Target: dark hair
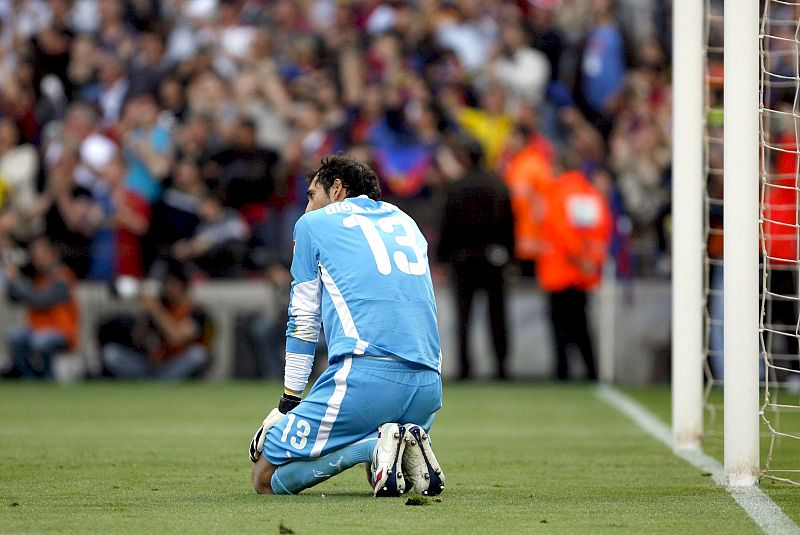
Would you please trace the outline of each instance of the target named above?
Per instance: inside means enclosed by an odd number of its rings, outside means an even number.
[[[59,253],[58,247],[56,245],[53,241],[46,233],[40,232],[41,233],[36,233],[28,239],[27,244],[29,248],[33,243],[37,242],[41,242],[56,253]]]
[[[242,117],[240,120],[240,128],[244,128],[248,129],[252,132],[255,133],[257,129],[257,125],[256,121],[251,118],[247,117]]]
[[[322,159],[319,167],[308,175],[309,182],[316,180],[327,194],[336,179],[340,179],[346,191],[347,197],[355,197],[365,195],[374,200],[380,200],[381,192],[379,180],[375,172],[366,165],[351,159],[340,156],[329,155]]]
[[[185,265],[179,260],[173,257],[168,257],[165,259],[164,274],[164,279],[170,277],[175,279],[182,283],[182,285],[187,286],[189,281],[189,276]]]
[[[464,167],[468,168],[478,167],[483,165],[484,159],[483,149],[479,142],[468,136],[458,133],[453,133],[444,136],[444,145],[451,151],[453,155]]]

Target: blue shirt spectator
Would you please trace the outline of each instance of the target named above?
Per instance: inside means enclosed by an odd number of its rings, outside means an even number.
[[[161,197],[162,191],[161,181],[149,168],[146,161],[139,156],[135,150],[126,150],[125,155],[129,166],[126,181],[129,188],[140,194],[152,203],[156,201]],[[163,126],[157,125],[148,131],[136,132],[150,144],[153,150],[160,154],[167,155],[171,146],[171,135]]]
[[[128,189],[142,196],[151,204],[159,200],[163,190],[162,181],[169,173],[172,163],[172,136],[168,129],[158,123],[159,109],[153,97],[147,93],[133,99],[126,106],[121,126],[125,159],[128,167],[125,183]]]
[[[588,105],[596,112],[604,112],[611,99],[622,89],[625,79],[625,64],[624,43],[621,31],[615,24],[603,24],[594,27],[589,33],[581,64],[583,90],[584,96]]]

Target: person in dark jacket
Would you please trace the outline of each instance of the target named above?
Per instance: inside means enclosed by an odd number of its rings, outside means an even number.
[[[502,181],[483,166],[483,155],[479,145],[474,141],[451,137],[437,153],[437,165],[444,176],[450,181],[445,189],[446,196],[437,255],[440,262],[451,264],[458,305],[458,328],[460,365],[459,378],[468,379],[472,378],[469,354],[468,324],[474,296],[480,290],[485,290],[488,296],[491,331],[497,365],[496,378],[507,379],[508,328],[506,321],[505,285],[504,269],[514,249],[514,224],[509,191]]]
[[[23,325],[11,327],[6,334],[14,364],[15,371],[24,378],[52,378],[52,358],[56,353],[78,349],[79,314],[75,291],[75,276],[61,261],[58,251],[48,237],[41,235],[32,239],[28,247],[32,267],[35,273],[32,277],[25,276],[13,262],[5,266],[4,270],[9,300],[26,307],[26,320]]]

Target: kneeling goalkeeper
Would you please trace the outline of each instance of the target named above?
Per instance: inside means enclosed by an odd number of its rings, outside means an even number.
[[[428,433],[441,403],[441,356],[435,304],[425,240],[414,221],[395,206],[381,201],[377,175],[364,164],[334,155],[326,158],[311,176],[306,211],[294,228],[295,249],[291,270],[293,278],[287,331],[284,393],[277,408],[272,410],[256,433],[250,447],[253,486],[258,493],[295,494],[360,463],[367,463],[374,496],[395,496],[412,491],[433,496],[444,490],[444,476],[430,446]],[[309,378],[320,326],[324,325],[329,353],[329,367],[318,379],[305,398],[301,399]]]

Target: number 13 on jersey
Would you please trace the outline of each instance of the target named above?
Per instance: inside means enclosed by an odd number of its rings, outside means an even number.
[[[394,251],[392,258],[396,267],[400,272],[411,275],[424,275],[427,271],[427,264],[424,251],[416,239],[416,229],[404,218],[397,216],[389,216],[378,219],[377,225],[371,220],[363,215],[353,214],[343,219],[343,224],[349,228],[359,227],[367,241],[374,258],[379,274],[388,275],[392,272],[392,264],[387,246],[387,241],[393,239],[395,244],[408,249],[413,258],[409,258],[409,254],[399,250]]]

